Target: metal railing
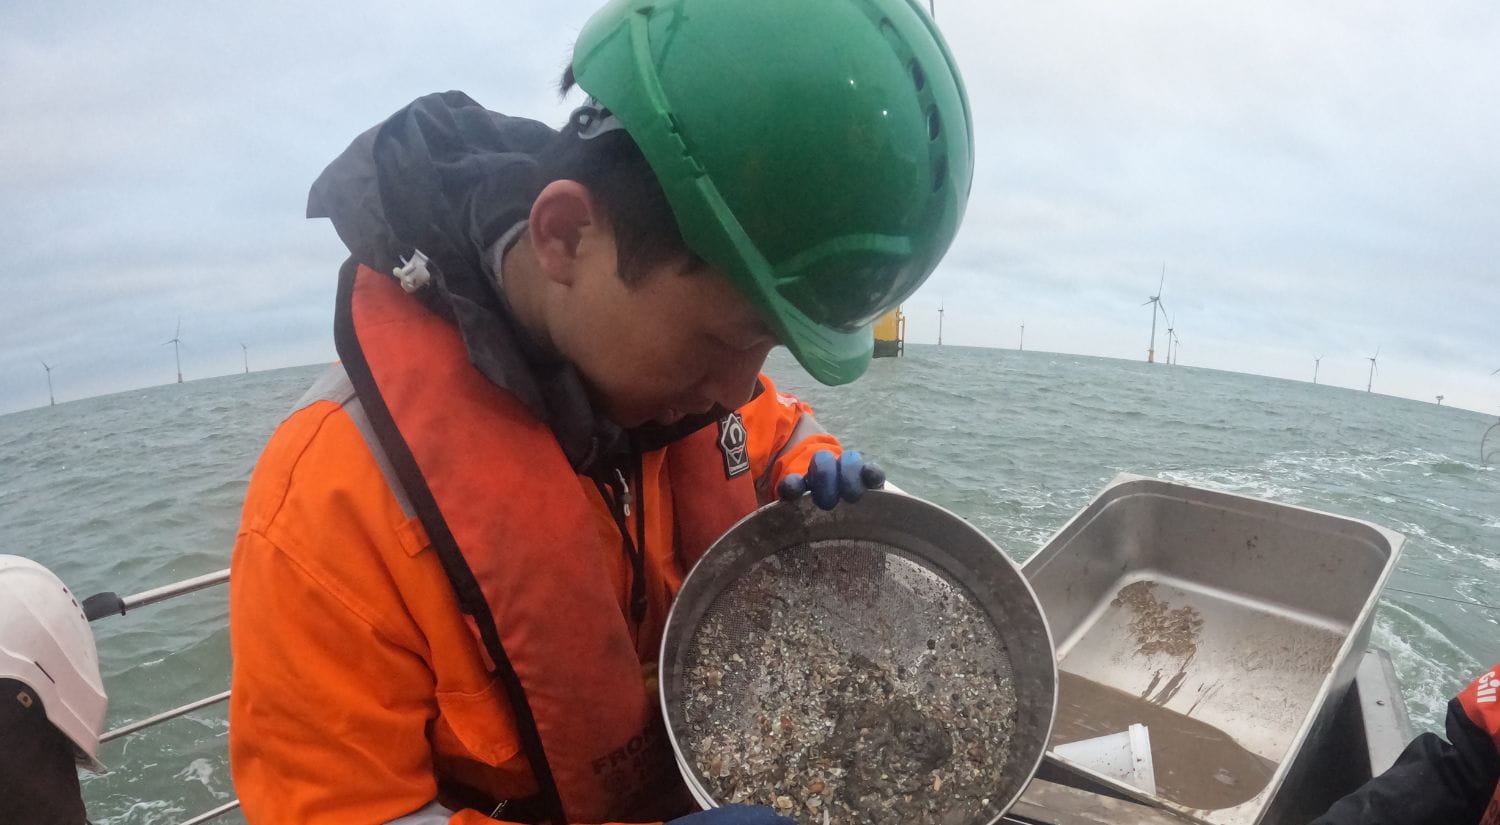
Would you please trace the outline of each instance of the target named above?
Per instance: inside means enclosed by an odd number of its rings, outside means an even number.
[[[100,738],[100,743],[105,743],[117,738],[130,735],[165,721],[185,715],[195,710],[225,701],[229,698],[230,692],[226,690],[221,693],[190,702],[181,706],[120,727],[103,734]]]
[[[125,615],[129,610],[154,604],[228,582],[230,572],[227,568],[216,572],[198,576],[122,598],[113,592],[104,592],[85,598],[83,608],[90,622],[112,615]]]
[[[90,622],[116,615],[125,615],[129,610],[150,605],[226,583],[229,579],[229,569],[219,571],[187,579],[171,584],[123,597],[111,592],[100,593],[85,599],[82,606]],[[231,693],[226,690],[220,693],[205,697],[108,731],[99,738],[101,743],[123,738],[200,709],[226,701]],[[199,825],[213,820],[240,807],[239,799],[234,800],[180,822],[179,825]]]
[[[217,818],[240,807],[240,803],[238,798],[221,806],[205,812],[188,820],[183,821],[178,825],[199,825]]]

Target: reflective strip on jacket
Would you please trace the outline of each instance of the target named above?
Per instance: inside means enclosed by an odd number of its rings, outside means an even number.
[[[250,823],[457,825],[533,819],[526,807],[540,790],[525,736],[540,730],[545,760],[574,822],[642,821],[635,809],[668,800],[630,797],[681,789],[655,719],[627,738],[608,728],[615,716],[654,712],[654,660],[668,609],[687,569],[714,536],[756,502],[753,494],[734,512],[714,515],[710,529],[684,515],[715,502],[693,499],[715,472],[720,483],[731,473],[764,500],[785,473],[803,468],[816,449],[838,449],[837,441],[817,428],[806,406],[763,380],[765,391],[739,411],[745,433],[741,457],[731,421],[640,457],[638,505],[625,520],[630,534],[644,534],[644,612],[632,622],[632,563],[623,552],[615,515],[592,479],[576,475],[544,446],[548,430],[514,404],[484,426],[486,438],[464,431],[472,422],[446,418],[425,440],[460,444],[474,467],[457,492],[447,479],[427,478],[455,535],[476,535],[502,524],[506,547],[463,549],[490,606],[518,681],[540,687],[524,696],[531,725],[517,724],[514,689],[480,639],[486,629],[464,612],[450,574],[370,422],[370,411],[337,371],[277,429],[253,473],[232,562],[230,606],[234,673],[230,746],[234,780]],[[380,313],[395,313],[425,337],[385,341],[422,347],[435,329],[388,278],[362,268],[359,281]],[[438,349],[418,349],[413,358],[447,354],[424,370],[424,381],[443,393],[445,381],[467,383],[461,345],[450,329]],[[599,741],[577,742],[577,721],[596,717]],[[608,673],[602,680],[576,679],[563,691],[555,673]],[[465,501],[474,514],[494,510],[493,524],[466,525]],[[629,639],[629,678],[612,641]],[[685,812],[675,798],[659,819]],[[492,801],[518,801],[488,817]],[[536,588],[549,595],[546,604],[530,598]],[[494,444],[513,445],[507,454],[495,454]],[[401,433],[419,445],[424,433]]]

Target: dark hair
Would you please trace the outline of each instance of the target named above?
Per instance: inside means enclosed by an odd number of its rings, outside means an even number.
[[[575,180],[588,188],[614,231],[620,277],[630,286],[642,282],[650,270],[660,265],[681,261],[683,271],[694,271],[707,265],[684,243],[676,218],[655,174],[632,138],[623,130],[610,131],[586,140],[578,136],[586,121],[577,117],[570,120],[538,159],[540,175],[537,190],[556,180]],[[571,64],[561,77],[560,90],[564,95],[576,85]]]

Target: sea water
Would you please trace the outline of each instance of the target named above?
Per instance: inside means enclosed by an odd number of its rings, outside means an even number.
[[[1404,533],[1409,542],[1378,613],[1372,642],[1392,652],[1416,729],[1440,730],[1446,699],[1500,656],[1500,469],[1479,464],[1479,441],[1494,416],[1347,389],[1208,370],[1037,352],[911,345],[905,358],[876,360],[866,376],[851,386],[825,389],[808,378],[782,350],[773,354],[767,370],[781,387],[813,403],[824,426],[884,466],[893,482],[966,517],[1020,562],[1119,472],[1130,472],[1275,500],[1371,521]],[[248,474],[268,436],[323,367],[310,366],[173,384],[0,416],[0,551],[32,557],[49,566],[81,595],[110,590],[126,595],[227,566]],[[110,702],[111,728],[228,688],[230,665],[225,588],[220,587],[94,623]],[[234,798],[226,757],[227,722],[222,704],[104,746],[101,756],[112,772],[84,782],[91,816],[98,825],[170,825]]]

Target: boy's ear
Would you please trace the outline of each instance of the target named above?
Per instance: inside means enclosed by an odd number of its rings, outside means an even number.
[[[558,180],[547,185],[536,198],[530,213],[527,232],[539,265],[552,281],[570,286],[578,275],[579,262],[590,250],[585,249],[585,241],[603,226],[594,197],[582,183],[570,180]]]

